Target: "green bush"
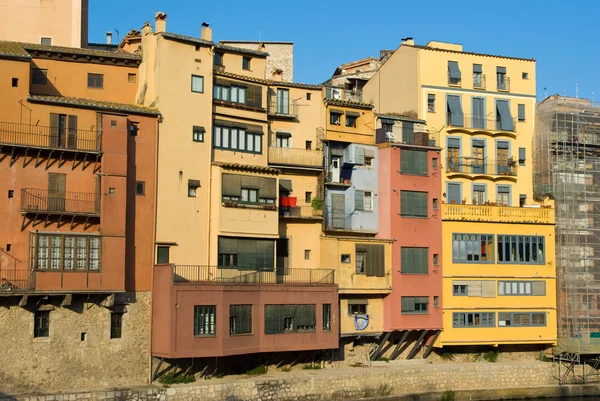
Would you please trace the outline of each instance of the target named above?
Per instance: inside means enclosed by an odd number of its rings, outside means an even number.
[[[483,354],[483,359],[488,362],[496,362],[498,358],[499,354],[499,352],[495,350],[491,350]]]
[[[454,390],[447,390],[442,394],[441,399],[441,401],[453,401],[455,400],[455,396],[456,394]]]
[[[195,380],[194,376],[183,375],[179,375],[175,373],[167,373],[159,378],[159,382],[163,384],[176,384],[191,383],[195,381]]]
[[[256,376],[259,375],[266,374],[268,370],[267,366],[263,365],[260,365],[246,372],[246,375]]]
[[[323,206],[323,200],[318,198],[313,198],[311,202],[311,205],[313,209],[318,210],[322,210]]]
[[[377,361],[380,361],[388,363],[390,362],[389,358],[385,357],[381,357],[377,358]]]
[[[302,369],[305,370],[316,370],[321,369],[321,365],[320,364],[312,363],[310,364],[306,364],[302,366]]]
[[[380,396],[387,396],[391,394],[393,389],[392,388],[389,384],[385,383],[382,384],[381,383],[377,390],[377,394]]]
[[[453,353],[446,351],[447,352],[443,352],[440,356],[442,360],[449,361],[453,361],[454,359],[454,357]]]

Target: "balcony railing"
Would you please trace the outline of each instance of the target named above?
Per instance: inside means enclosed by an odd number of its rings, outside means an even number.
[[[490,175],[494,175],[517,176],[517,165],[511,161],[494,161],[485,159],[466,157],[459,157],[457,158],[448,158],[446,172],[451,173],[477,174]]]
[[[298,116],[298,104],[293,101],[284,102],[275,100],[269,101],[268,114],[272,116],[287,117],[293,118]]]
[[[503,206],[471,205],[455,204],[442,204],[442,220],[472,221],[477,221],[507,223],[528,223],[551,224],[555,224],[555,210],[550,208],[509,207]]]
[[[300,166],[319,167],[323,167],[323,152],[320,150],[315,150],[296,148],[269,146],[269,163],[272,164],[285,165]]]
[[[497,77],[497,89],[500,91],[510,91],[510,79],[509,77],[505,77],[503,78]]]
[[[449,126],[466,128],[476,130],[481,129],[479,130],[514,132],[516,125],[516,117],[509,121],[502,122],[501,120],[492,118],[486,118],[480,115],[464,114],[462,119],[456,117],[449,113],[447,115],[447,123]]]
[[[311,203],[296,201],[288,205],[283,205],[286,203],[284,199],[291,199],[289,198],[280,198],[282,202],[279,209],[279,216],[282,218],[323,218],[322,202],[318,199],[314,199]]]
[[[101,148],[101,134],[94,130],[87,130],[71,129],[18,123],[4,122],[0,122],[0,144],[7,145],[15,145],[29,147],[70,150],[74,151],[99,152]]]
[[[24,188],[21,192],[21,211],[25,213],[51,213],[71,215],[82,215],[99,216],[100,199],[99,194],[93,193],[71,192],[65,192],[64,195],[49,191],[44,189]]]
[[[243,285],[247,284],[251,285],[268,284],[294,284],[331,285],[335,283],[335,275],[333,269],[310,269],[294,268],[274,269],[270,271],[261,271],[228,267],[224,267],[201,265],[175,265],[173,268],[173,280],[174,284],[196,283],[202,283],[224,285]]]
[[[473,76],[473,88],[478,89],[486,89],[486,75],[484,74],[478,74],[474,73]]]
[[[0,269],[0,293],[13,292],[20,292],[34,289],[33,273],[29,270]]]

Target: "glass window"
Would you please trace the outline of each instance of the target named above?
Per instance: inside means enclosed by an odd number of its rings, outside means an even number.
[[[357,116],[351,115],[346,114],[346,127],[351,127],[356,128],[357,124]]]
[[[170,259],[169,255],[170,251],[170,247],[168,246],[158,246],[157,249],[157,264],[166,264],[170,263],[169,260]]]
[[[244,334],[248,334],[252,333],[252,305],[230,305],[230,334],[233,335]]]
[[[495,327],[495,313],[491,312],[471,312],[467,313],[453,313],[453,327],[457,328],[470,327]]]
[[[330,113],[330,124],[333,125],[341,125],[341,119],[342,115],[341,113],[331,112]]]
[[[326,331],[330,331],[331,329],[331,304],[323,304],[323,330]]]
[[[47,69],[42,69],[34,68],[31,70],[32,74],[32,84],[39,85],[46,85],[48,81],[47,77],[48,71]]]
[[[357,251],[356,254],[356,274],[365,274],[365,268],[366,252],[361,251]]]
[[[103,88],[103,74],[88,73],[88,88],[92,88],[101,89]]]
[[[367,314],[367,305],[365,304],[355,304],[349,303],[348,308],[348,313],[349,315],[362,314]]]
[[[372,192],[370,191],[364,191],[364,201],[363,206],[364,204],[364,210],[373,210],[373,199]]]
[[[432,112],[431,113],[435,112],[435,94],[428,94],[428,112]]]
[[[508,235],[498,235],[498,263],[529,264],[545,264],[545,238],[542,236],[530,236]]]
[[[428,310],[429,298],[425,297],[403,296],[401,299],[401,314],[427,314]]]
[[[293,305],[265,305],[265,335],[294,332],[312,332],[316,331],[316,304],[310,304],[306,305],[297,304]],[[324,313],[324,327],[326,327],[325,322],[326,315]]]
[[[122,323],[123,313],[121,312],[111,312],[110,331],[110,338],[113,339],[118,339],[122,337]]]
[[[453,234],[452,241],[452,260],[456,263],[493,263],[493,235],[481,234]]]
[[[192,138],[194,142],[204,142],[204,135],[205,131],[204,127],[196,126],[194,126],[193,129],[193,138]]]
[[[191,91],[194,92],[199,93],[203,93],[204,91],[204,76],[192,75],[191,78]]]
[[[50,311],[34,311],[34,338],[38,338],[49,337],[49,323]]]
[[[212,305],[207,306],[203,305],[199,306],[197,304],[194,308],[194,336],[216,336],[216,306]]]
[[[242,68],[245,70],[250,70],[251,68],[251,58],[249,57],[243,57],[242,62]]]
[[[219,52],[215,52],[214,57],[214,64],[218,66],[222,66],[223,64],[223,62],[224,54]]]

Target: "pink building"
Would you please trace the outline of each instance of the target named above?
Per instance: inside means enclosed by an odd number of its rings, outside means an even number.
[[[380,349],[387,340],[395,344],[391,355],[394,359],[403,353],[409,359],[423,351],[426,357],[442,328],[442,240],[441,199],[440,148],[429,142],[429,135],[422,128],[425,122],[406,118],[380,116],[378,120],[379,166],[379,237],[394,239],[392,250],[392,292],[384,301],[385,330]]]

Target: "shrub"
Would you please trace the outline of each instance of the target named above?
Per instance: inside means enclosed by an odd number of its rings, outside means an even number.
[[[454,357],[453,353],[446,351],[447,352],[443,352],[440,356],[442,360],[449,361],[453,361],[454,359]]]
[[[499,354],[499,352],[495,350],[491,350],[483,354],[483,359],[488,362],[496,362],[498,358]]]
[[[454,390],[447,390],[442,394],[441,399],[441,401],[454,401],[455,397],[455,393],[456,394]]]
[[[391,394],[393,389],[392,388],[389,384],[385,383],[382,383],[377,389],[377,394],[380,396],[387,396]]]
[[[260,365],[246,372],[246,375],[256,376],[259,375],[266,374],[268,370],[267,366],[263,365]]]
[[[163,384],[176,384],[191,383],[195,381],[195,380],[194,376],[183,375],[179,375],[175,373],[167,373],[159,378],[159,382]]]
[[[377,361],[382,361],[388,363],[389,363],[390,359],[389,361],[389,358],[385,357],[381,357],[377,358]]]
[[[307,364],[302,366],[302,369],[307,370],[314,370],[321,369],[321,368],[320,364],[312,363],[311,364]]]

